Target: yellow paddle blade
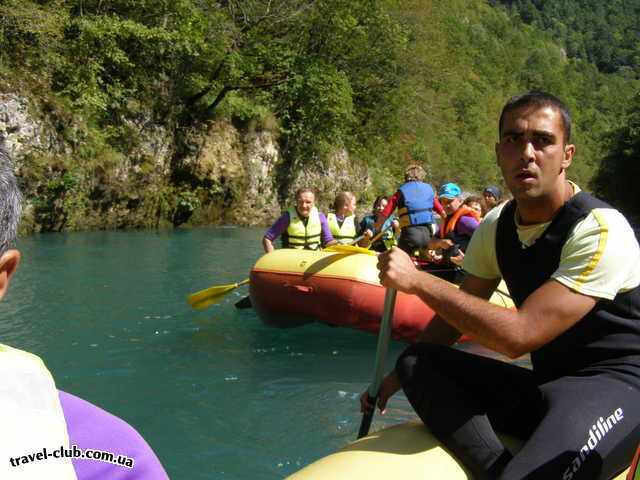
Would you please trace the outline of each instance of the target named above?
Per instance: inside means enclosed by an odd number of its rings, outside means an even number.
[[[192,307],[199,310],[203,309],[223,299],[226,295],[239,286],[248,283],[250,279],[246,279],[240,282],[228,285],[218,286],[211,287],[192,294],[187,298]]]
[[[371,255],[376,255],[376,252],[369,249],[351,245],[335,244],[337,245],[332,245],[325,248],[322,250],[325,251],[336,252],[346,254],[354,254],[359,253]]]

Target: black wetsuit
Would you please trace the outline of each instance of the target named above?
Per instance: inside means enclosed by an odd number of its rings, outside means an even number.
[[[397,361],[396,369],[408,398],[416,411],[434,433],[469,469],[476,479],[609,479],[627,466],[640,439],[640,287],[618,295],[611,301],[601,299],[591,311],[571,328],[532,354],[532,370],[437,345],[417,344],[408,348]],[[579,193],[570,200],[534,245],[522,249],[513,219],[515,204],[507,205],[501,213],[498,225],[496,244],[500,268],[517,305],[547,280],[559,265],[560,251],[573,227],[594,208],[611,208],[587,194]],[[494,429],[512,434],[526,442],[522,450],[513,457],[495,435]]]
[[[423,225],[410,225],[403,228],[398,243],[398,247],[407,253],[408,255],[413,256],[416,250],[428,247],[431,236],[431,230],[428,224]]]

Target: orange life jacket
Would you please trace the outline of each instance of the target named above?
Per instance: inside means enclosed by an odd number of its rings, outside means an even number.
[[[475,210],[465,205],[460,206],[452,216],[447,218],[444,224],[440,229],[440,237],[444,238],[447,233],[454,231],[457,223],[461,216],[469,216],[473,217],[476,221],[480,222],[481,218],[480,214]]]

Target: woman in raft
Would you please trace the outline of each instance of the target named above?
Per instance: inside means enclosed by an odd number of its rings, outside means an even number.
[[[381,218],[381,214],[388,204],[388,197],[384,195],[380,195],[374,200],[372,215],[365,216],[361,223],[361,228],[364,233],[366,240],[362,246],[368,246],[370,239],[384,230],[382,237],[374,242],[371,249],[377,252],[383,252],[397,245],[397,239],[400,234],[400,226],[396,217],[392,214],[384,222],[379,230],[375,229],[375,224],[377,220]],[[388,228],[391,224],[392,228]]]
[[[362,234],[361,222],[359,222],[355,214],[356,208],[356,197],[352,192],[344,191],[336,195],[333,205],[334,212],[327,214],[327,220],[331,234],[338,243],[345,244],[353,244]],[[364,238],[360,238],[358,244],[363,246],[365,242]]]

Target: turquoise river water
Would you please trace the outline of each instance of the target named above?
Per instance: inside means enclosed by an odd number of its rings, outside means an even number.
[[[44,359],[60,388],[92,402],[129,422],[149,441],[172,479],[280,479],[355,439],[360,421],[358,397],[371,381],[377,339],[374,335],[316,324],[286,330],[266,327],[252,309],[236,310],[234,303],[249,293],[246,286],[240,287],[219,303],[201,311],[192,310],[186,296],[207,287],[234,283],[248,277],[250,268],[262,253],[260,239],[264,229],[220,227],[166,231],[99,232],[34,235],[20,239],[17,246],[24,256],[5,299],[0,306],[0,342],[36,353]],[[375,415],[372,430],[415,418],[406,399],[401,393],[390,400],[387,416]],[[405,345],[392,341],[387,361],[389,368]]]

